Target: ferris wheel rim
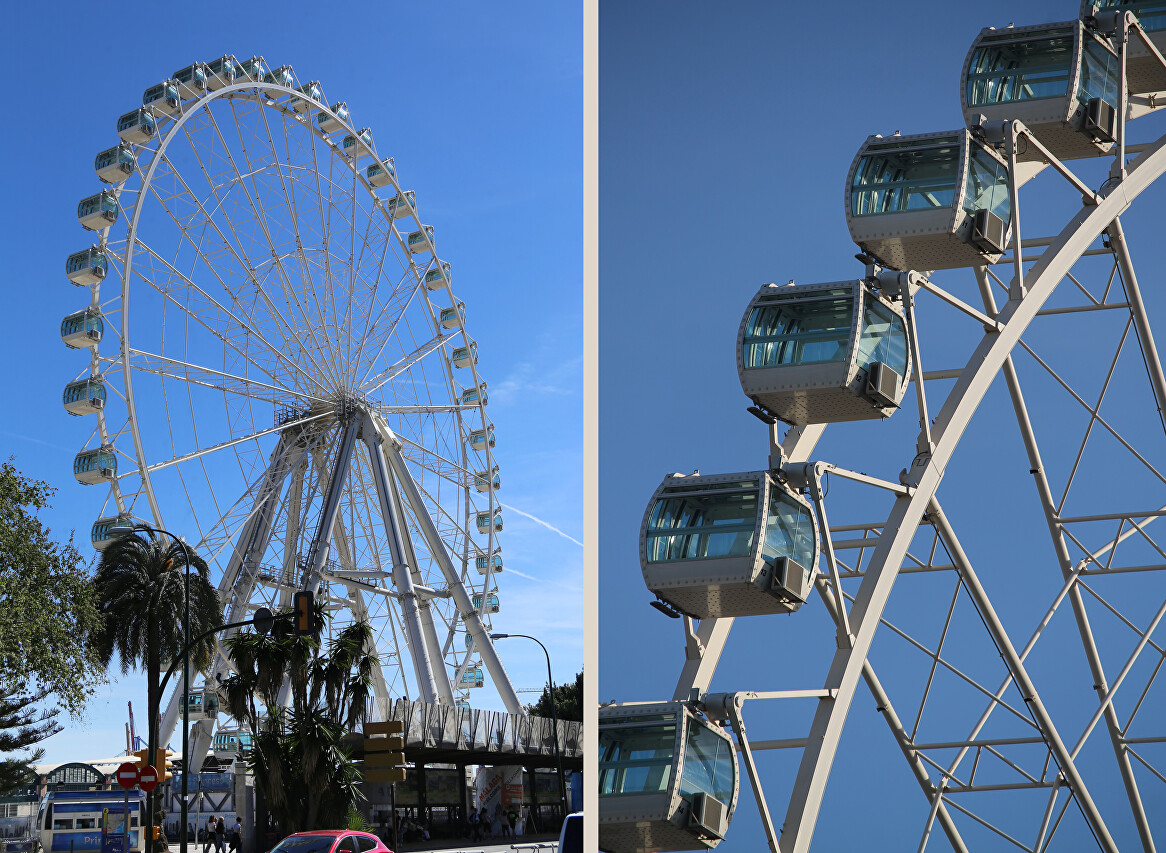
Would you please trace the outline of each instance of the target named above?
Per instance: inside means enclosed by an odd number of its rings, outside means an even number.
[[[816,718],[805,749],[817,751],[813,762],[802,761],[795,786],[811,793],[800,803],[791,798],[781,836],[791,842],[790,851],[807,851],[845,722],[894,580],[918,525],[934,500],[945,469],[982,400],[1039,311],[1074,264],[1107,227],[1123,215],[1143,192],[1166,174],[1166,134],[1150,145],[1131,165],[1124,179],[1103,199],[1078,211],[1025,275],[1025,293],[1021,299],[1010,298],[996,315],[998,326],[995,335],[986,334],[969,358],[970,371],[965,367],[934,420],[932,452],[915,472],[908,494],[897,495],[851,608],[851,625],[865,626],[861,638],[852,633],[853,648],[862,645],[861,653],[851,654],[838,674],[833,663],[828,679],[838,692],[830,704],[823,731]],[[820,435],[820,431],[807,442],[798,442],[807,460]],[[867,578],[874,578],[874,585],[863,600]],[[809,777],[803,781],[803,769]]]

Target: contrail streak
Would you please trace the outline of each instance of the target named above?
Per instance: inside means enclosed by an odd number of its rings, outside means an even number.
[[[567,534],[561,530],[535,516],[507,504],[502,503],[501,506],[506,509],[532,520],[538,524],[543,526],[574,543],[580,547],[584,547],[582,542]]]

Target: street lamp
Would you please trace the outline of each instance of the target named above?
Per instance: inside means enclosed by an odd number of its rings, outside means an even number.
[[[183,668],[182,727],[182,748],[183,766],[181,787],[180,853],[188,853],[187,825],[188,819],[188,775],[189,767],[188,744],[189,704],[189,647],[190,597],[189,572],[191,565],[191,552],[186,542],[165,529],[138,522],[126,520],[114,523],[111,532],[124,535],[140,530],[163,534],[182,546],[185,556],[184,581]],[[157,730],[157,718],[149,720],[148,733],[148,760],[155,761]],[[154,815],[152,810],[147,823],[149,836],[145,839],[146,845],[152,845]]]
[[[545,646],[536,638],[530,635],[501,633],[493,633],[489,635],[491,640],[505,639],[511,637],[519,637],[529,639],[537,643],[542,649],[546,657],[548,670],[548,687],[552,716],[554,747],[558,773],[562,813],[564,820],[568,813],[565,784],[558,733],[556,705],[554,695],[554,685],[549,654]]]

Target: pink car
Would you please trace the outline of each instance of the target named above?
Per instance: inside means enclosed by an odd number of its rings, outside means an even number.
[[[284,838],[270,853],[393,853],[382,841],[371,833],[351,830],[317,830],[297,833]]]

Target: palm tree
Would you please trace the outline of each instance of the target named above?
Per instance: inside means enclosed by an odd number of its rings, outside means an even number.
[[[378,660],[374,651],[372,630],[367,622],[355,622],[333,636],[324,655],[316,638],[295,635],[287,620],[279,619],[267,637],[248,631],[238,633],[226,642],[236,673],[222,684],[226,711],[251,730],[253,746],[250,761],[257,787],[284,832],[318,828],[344,828],[347,815],[361,798],[360,775],[342,740],[364,717]],[[289,685],[289,707],[282,707],[281,697],[285,682]],[[318,608],[318,619],[325,614]]]
[[[216,588],[210,583],[208,566],[202,558],[175,539],[166,547],[152,532],[147,536],[135,531],[114,541],[103,551],[94,579],[94,598],[100,617],[90,639],[100,662],[107,667],[116,651],[124,675],[133,667],[143,668],[147,682],[147,718],[150,728],[150,742],[154,742],[161,697],[160,683],[163,670],[183,651],[183,622],[186,611],[184,575],[189,555],[190,585],[190,636],[194,637],[223,625],[223,612]],[[190,652],[192,670],[206,671],[216,646],[212,635],[194,646]],[[152,802],[147,807],[153,813]]]

